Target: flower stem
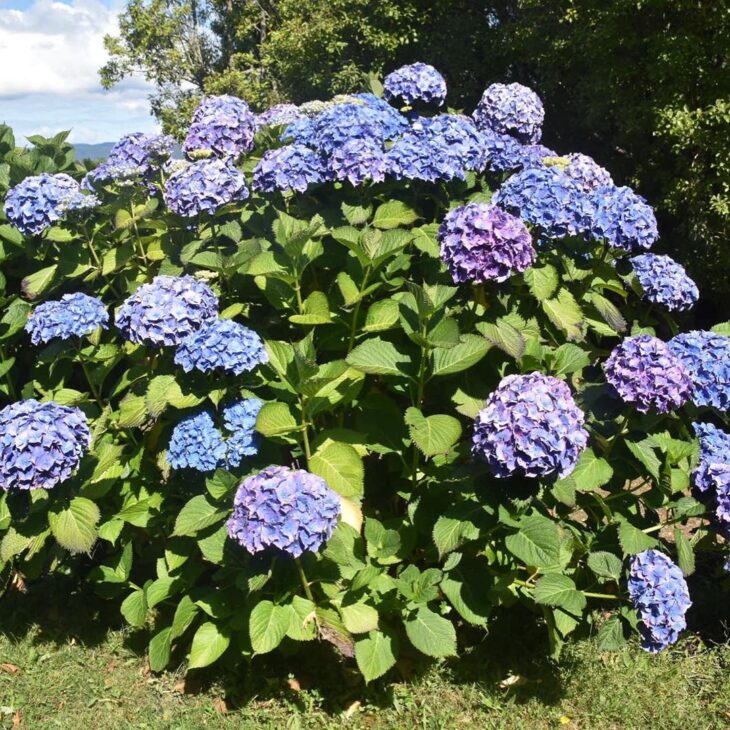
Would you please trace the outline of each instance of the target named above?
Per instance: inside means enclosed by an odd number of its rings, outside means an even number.
[[[77,343],[77,350],[79,362],[93,396],[102,411],[104,408],[104,402],[101,396],[101,392],[94,383],[89,372],[86,361],[82,353],[80,343]]]
[[[294,561],[297,567],[301,583],[304,590],[306,596],[313,604],[315,603],[313,595],[309,584],[306,577],[303,567],[299,558],[295,558]]]

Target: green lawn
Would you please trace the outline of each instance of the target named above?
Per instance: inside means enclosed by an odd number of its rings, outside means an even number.
[[[401,668],[412,673],[407,681],[395,674],[390,682],[363,687],[352,670],[322,646],[292,660],[278,659],[271,664],[259,659],[248,676],[225,675],[184,683],[182,673],[150,674],[136,636],[121,630],[102,606],[58,587],[51,595],[12,595],[0,601],[0,727],[109,729],[120,728],[406,728],[643,728],[718,728],[730,725],[730,646],[705,647],[691,635],[672,651],[654,658],[634,647],[615,654],[599,653],[591,641],[580,641],[569,647],[559,665],[537,658],[539,638],[513,627],[509,644],[498,645],[488,638],[459,663]]]

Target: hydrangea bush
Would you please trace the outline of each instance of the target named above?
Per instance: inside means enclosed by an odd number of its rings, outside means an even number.
[[[619,648],[635,632],[652,653],[676,641],[685,624],[696,557],[721,576],[730,521],[730,323],[699,332],[689,318],[698,294],[680,266],[665,258],[651,206],[584,154],[540,146],[543,107],[534,91],[515,85],[490,86],[472,116],[437,112],[446,92],[438,73],[418,65],[395,71],[386,85],[388,101],[368,93],[253,113],[242,99],[208,97],[196,114],[180,160],[167,160],[168,141],[135,135],[121,143],[109,165],[126,164],[122,175],[92,174],[94,198],[73,214],[63,191],[88,198],[74,176],[14,177],[5,198],[0,234],[0,398],[0,572],[29,581],[60,570],[117,604],[127,623],[149,636],[149,661],[154,672],[184,660],[189,672],[221,661],[234,668],[281,647],[287,656],[310,641],[324,642],[371,681],[414,653],[441,659],[479,645],[484,632],[499,630],[501,613],[518,610],[545,629],[554,656],[569,637],[596,631],[603,649]]]

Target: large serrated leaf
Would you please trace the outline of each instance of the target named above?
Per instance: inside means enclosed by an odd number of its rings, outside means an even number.
[[[359,639],[355,645],[355,656],[358,667],[367,683],[382,676],[395,664],[398,651],[398,643],[395,635],[385,631],[371,631],[367,637]]]
[[[329,487],[344,497],[362,496],[364,485],[364,466],[361,458],[353,446],[340,442],[328,440],[313,454],[309,462],[309,470],[322,477],[327,483]]]
[[[420,607],[412,619],[405,621],[406,634],[413,645],[420,651],[428,656],[439,658],[456,655],[457,651],[455,630],[453,624],[447,619],[437,614],[426,607]]]
[[[409,433],[413,442],[422,453],[427,456],[433,456],[447,453],[456,443],[459,439],[462,431],[460,422],[455,418],[451,416],[441,414],[425,417],[417,408],[408,408],[405,415],[405,421],[409,428]]]
[[[225,627],[219,626],[212,622],[205,622],[198,629],[193,638],[190,651],[188,669],[207,667],[217,660],[223,654],[230,644],[230,631]]]
[[[407,355],[402,353],[391,343],[376,337],[365,340],[351,351],[347,357],[347,363],[352,367],[358,370],[369,374],[402,375],[405,366],[410,364],[410,359]]]
[[[397,200],[392,200],[382,204],[377,208],[372,223],[374,227],[385,230],[410,225],[418,219],[418,214],[406,204]]]
[[[49,523],[52,533],[60,545],[73,553],[89,552],[97,538],[97,525],[100,519],[100,511],[95,503],[84,497],[74,497],[66,508],[56,512],[49,512]]]
[[[281,436],[290,433],[299,429],[299,425],[292,414],[288,404],[281,402],[265,403],[259,412],[256,423],[256,430],[266,437]]]
[[[432,351],[432,365],[431,372],[432,376],[445,376],[460,372],[468,369],[483,359],[491,347],[491,342],[484,338],[473,334],[466,334],[461,336],[458,344],[447,349],[439,348]]]
[[[543,309],[552,323],[564,332],[568,340],[579,341],[585,339],[586,325],[583,313],[579,305],[569,290],[563,288],[558,291],[558,296],[542,301]]]
[[[249,618],[249,632],[252,648],[258,654],[268,653],[277,647],[285,636],[290,624],[290,614],[286,607],[275,605],[270,601],[266,600],[258,603],[253,609]]]
[[[526,341],[522,333],[511,324],[503,319],[499,319],[496,324],[492,323],[481,323],[477,324],[477,329],[486,337],[489,342],[517,360],[521,359],[525,351]]]
[[[551,573],[541,577],[535,585],[533,596],[537,603],[562,608],[574,615],[580,615],[587,603],[585,596],[577,589],[573,580],[567,576],[557,573]]]
[[[215,524],[224,518],[225,513],[209,502],[205,495],[196,495],[185,504],[177,515],[173,535],[178,536],[195,536],[199,532]]]
[[[539,515],[532,515],[522,519],[518,533],[507,536],[505,543],[508,550],[526,565],[541,568],[551,568],[559,564],[560,552],[560,532],[558,526],[552,521]]]
[[[540,301],[550,298],[559,286],[560,280],[558,272],[556,268],[550,264],[548,264],[538,267],[533,267],[524,271],[524,278],[533,296]]]

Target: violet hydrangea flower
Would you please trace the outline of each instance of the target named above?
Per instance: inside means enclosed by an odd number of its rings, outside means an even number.
[[[496,477],[501,478],[517,475],[532,477],[543,477],[555,474],[562,478],[571,473],[587,444],[588,434],[584,427],[584,415],[576,404],[566,382],[538,372],[504,377],[496,390],[490,394],[483,409],[479,412],[475,421],[472,443],[472,456],[485,462]]]
[[[221,158],[236,158],[250,151],[253,147],[257,122],[247,103],[241,99],[227,95],[205,97],[194,112],[189,130],[183,144],[183,152],[192,159],[202,154],[212,155]]]
[[[204,372],[219,370],[232,374],[240,375],[253,369],[262,363],[268,362],[268,356],[261,339],[257,333],[241,324],[229,319],[212,319],[202,323],[200,327],[185,337],[178,345],[174,359],[175,363],[181,366],[186,373],[194,369]]]
[[[639,628],[642,638],[642,647],[648,652],[657,653],[677,641],[681,632],[686,628],[685,614],[691,605],[688,587],[680,569],[668,557],[656,550],[650,549],[634,556],[631,562],[628,583],[629,595],[637,611],[640,622]]]
[[[326,177],[325,165],[321,155],[317,152],[301,144],[294,144],[267,151],[255,167],[253,174],[253,188],[262,192],[270,193],[278,190],[282,192],[294,191],[303,192],[311,185],[324,182]]]
[[[482,129],[490,129],[500,134],[509,134],[525,144],[532,144],[540,141],[542,124],[544,120],[544,108],[538,95],[527,87],[517,83],[504,84],[494,83],[486,89],[473,115],[478,127]]]
[[[677,335],[669,343],[670,350],[679,358],[690,373],[693,385],[692,400],[697,406],[709,406],[725,412],[730,408],[730,337],[711,332],[695,330]]]
[[[629,251],[648,250],[658,238],[657,222],[652,208],[643,197],[627,187],[608,186],[595,189],[592,195],[594,210],[591,223],[591,233],[597,239],[605,239],[612,247]]]
[[[479,130],[484,141],[486,157],[486,168],[493,172],[499,173],[519,171],[524,168],[541,165],[544,158],[549,157],[557,157],[557,152],[539,144],[529,145],[524,145],[511,136],[499,134],[490,129]]]
[[[135,343],[157,346],[164,345],[177,345],[207,322],[217,317],[218,299],[208,285],[188,275],[177,277],[160,275],[154,278],[152,282],[141,286],[121,304],[116,316],[116,325],[125,338]]]
[[[303,470],[294,470],[281,466],[270,466],[259,473],[249,477],[241,483],[235,496],[232,514],[227,524],[229,536],[241,545],[252,555],[269,548],[274,548],[296,558],[306,551],[316,552],[328,540],[335,528],[341,508],[339,496],[318,476]]]
[[[524,271],[534,263],[536,256],[529,230],[521,220],[494,205],[479,203],[471,203],[448,212],[440,227],[439,234],[442,256],[448,267],[453,279],[457,283],[471,282],[484,283],[491,281],[503,282],[514,273]]]
[[[647,334],[642,334],[632,337],[625,338],[611,353],[604,365],[606,379],[624,401],[634,405],[638,411],[645,413],[653,408],[660,413],[667,413],[683,405],[690,396],[692,385],[689,373],[680,360],[670,349],[667,344],[655,337]]]
[[[100,327],[106,328],[109,320],[109,315],[104,305],[99,299],[79,292],[63,295],[60,300],[44,302],[35,307],[26,324],[25,328],[31,337],[31,342],[35,345],[48,342],[56,337],[64,340],[74,337],[80,337],[90,334]]]
[[[262,129],[267,127],[276,126],[287,125],[306,116],[295,104],[285,103],[281,103],[273,106],[256,116],[256,125],[257,129]]]
[[[84,454],[91,444],[91,436],[86,417],[80,409],[61,405],[51,401],[43,403],[30,399],[10,404],[0,410],[0,488],[7,490],[51,489],[69,478],[76,470]]]
[[[562,170],[584,190],[588,192],[602,187],[613,186],[613,180],[608,170],[599,165],[589,156],[579,153],[572,153],[567,155],[568,164]]]
[[[687,274],[683,266],[669,256],[646,253],[631,258],[630,260],[645,297],[648,301],[666,306],[668,310],[679,311],[690,309],[697,301],[699,297],[699,292],[695,283]]]
[[[709,423],[694,422],[693,428],[700,442],[700,456],[698,465],[692,474],[693,482],[697,489],[704,494],[714,486],[713,480],[707,475],[710,465],[715,464],[730,463],[730,434]]]
[[[432,66],[421,62],[405,65],[388,74],[384,80],[384,90],[385,98],[390,101],[400,101],[409,107],[419,102],[429,105],[442,106],[445,100],[447,90],[446,83],[442,75]]]
[[[226,446],[220,431],[216,428],[211,413],[204,411],[181,420],[174,428],[168,448],[167,461],[174,469],[192,469],[202,472],[211,472],[223,465],[225,461],[226,451]]]
[[[328,157],[327,164],[329,172],[335,180],[347,181],[354,186],[360,185],[366,181],[379,182],[384,180],[387,167],[383,147],[381,143],[373,139],[364,139],[362,140],[351,140],[334,149]]]
[[[260,440],[259,434],[254,431],[258,414],[263,406],[263,401],[257,398],[248,398],[226,406],[223,410],[223,415],[225,428],[231,435],[226,441],[226,459],[229,465],[235,468],[241,465],[244,459],[258,454]]]

